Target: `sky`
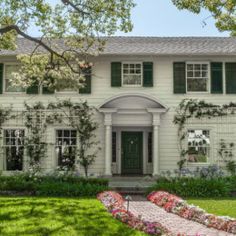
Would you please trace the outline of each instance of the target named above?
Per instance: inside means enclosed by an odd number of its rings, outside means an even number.
[[[121,32],[117,32],[116,35],[139,36],[229,36],[229,32],[219,32],[215,25],[215,20],[211,17],[206,20],[206,24],[203,28],[203,20],[210,16],[210,12],[204,11],[198,15],[192,13],[186,10],[178,10],[173,4],[171,0],[135,0],[136,6],[132,11],[132,19],[134,26],[133,31],[127,34]]]
[[[116,32],[116,36],[179,36],[229,36],[229,32],[219,32],[215,26],[215,22],[213,18],[209,17],[210,13],[206,11],[202,11],[199,15],[192,13],[186,10],[178,10],[173,4],[171,0],[134,0],[136,7],[132,10],[131,15],[132,20],[134,27],[131,33]],[[39,36],[37,31],[38,30],[32,27],[29,31],[35,35],[35,36]],[[55,4],[59,0],[50,0],[48,1]],[[205,20],[206,24],[207,25],[203,26],[203,21]],[[206,20],[204,19],[209,18]]]

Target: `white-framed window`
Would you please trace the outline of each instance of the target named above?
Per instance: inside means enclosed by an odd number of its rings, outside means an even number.
[[[209,90],[209,63],[207,62],[187,62],[186,65],[186,74],[187,92],[208,92]]]
[[[74,167],[76,157],[77,143],[77,134],[76,130],[68,129],[59,129],[57,130],[56,131],[56,146],[57,162],[59,167],[66,167],[70,169]]]
[[[13,77],[13,74],[11,73],[18,72],[20,68],[20,65],[18,64],[5,64],[4,67],[4,84],[5,92],[8,93],[24,93],[26,91],[25,88],[24,88],[20,86],[14,86],[11,81]]]
[[[122,85],[125,86],[138,86],[138,87],[142,86],[142,63],[138,62],[137,63],[133,62],[125,62],[123,63],[122,64]]]
[[[20,171],[23,170],[24,147],[24,141],[25,133],[24,129],[4,129],[3,134],[4,134],[3,139],[4,157],[5,155],[4,162],[4,170],[10,171],[14,171],[16,170]]]
[[[210,154],[210,132],[209,130],[201,129],[191,129],[189,130],[188,131],[187,138],[188,144],[188,148],[187,161],[190,163],[207,163],[209,162]]]

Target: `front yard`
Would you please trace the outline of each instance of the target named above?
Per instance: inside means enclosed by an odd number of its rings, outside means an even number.
[[[62,235],[79,236],[86,236],[109,235],[113,236],[118,235],[131,236],[144,236],[145,234],[131,229],[117,220],[113,219],[105,209],[101,203],[95,199],[82,199],[66,198],[22,197],[0,197],[0,235],[5,236],[21,235],[40,236],[48,236],[54,235],[58,236]]]
[[[193,204],[202,208],[208,212],[216,215],[223,216],[229,216],[235,218],[236,218],[236,198],[228,198],[222,199],[220,198],[216,199],[210,198],[208,199],[190,199],[189,198],[188,203]]]

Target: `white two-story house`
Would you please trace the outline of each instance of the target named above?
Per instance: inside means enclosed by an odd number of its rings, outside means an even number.
[[[177,127],[173,122],[176,108],[184,98],[192,98],[201,99],[218,105],[236,101],[236,38],[194,37],[112,37],[107,40],[104,52],[93,59],[92,75],[86,78],[87,87],[80,92],[72,91],[49,92],[45,87],[39,94],[37,90],[12,87],[9,81],[12,72],[17,71],[19,65],[16,59],[16,55],[30,52],[34,47],[31,42],[24,39],[18,39],[18,47],[16,51],[0,51],[0,106],[12,106],[16,110],[24,110],[24,102],[31,103],[39,101],[46,103],[60,99],[70,99],[74,101],[87,100],[89,104],[97,108],[96,120],[99,124],[97,135],[100,141],[101,150],[98,154],[95,162],[89,169],[90,174],[107,176],[116,174],[127,175],[141,175],[150,174],[155,175],[164,170],[175,170],[180,157],[178,146]],[[205,138],[206,142],[200,142],[197,147],[190,146],[194,151],[188,162],[188,166],[202,166],[217,163],[218,144],[222,138],[229,142],[236,141],[236,123],[234,119],[226,118],[220,121],[194,120],[188,123],[189,140],[200,136]],[[19,121],[10,121],[3,125],[3,136],[1,140],[0,169],[5,172],[17,170],[24,170],[25,166],[15,164],[8,159],[6,148],[13,156],[16,152],[16,133],[24,135],[24,125]],[[67,140],[78,142],[76,135],[70,127],[48,127],[46,137],[49,143],[56,143],[58,139],[63,139],[68,146]],[[49,146],[47,155],[42,164],[44,170],[53,170],[59,165],[60,154],[55,151],[55,146]],[[24,151],[16,154],[24,162]],[[188,146],[188,139],[185,144]]]

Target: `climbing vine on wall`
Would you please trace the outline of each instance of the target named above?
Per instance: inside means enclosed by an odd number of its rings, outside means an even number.
[[[61,123],[63,122],[62,115],[64,115],[67,119],[63,121],[67,121],[66,125],[67,125],[73,128],[77,131],[79,142],[78,141],[79,146],[75,153],[78,157],[78,161],[80,165],[84,168],[85,174],[87,176],[89,167],[95,160],[97,153],[100,149],[98,146],[99,142],[96,139],[95,131],[98,127],[98,123],[93,120],[95,109],[89,106],[86,102],[74,103],[69,100],[61,101],[54,103],[50,103],[47,108],[55,111],[52,116],[53,117],[47,118],[51,120],[56,120]]]
[[[29,165],[32,166],[36,166],[34,167],[40,166],[40,160],[45,157],[46,157],[47,149],[47,144],[45,140],[45,134],[47,126],[47,120],[46,118],[47,114],[45,106],[40,102],[38,102],[32,105],[25,103],[25,110],[23,113],[24,118],[25,122],[25,126],[27,129],[27,134],[24,141],[25,141],[25,145],[27,156],[29,159]]]
[[[97,153],[100,149],[98,146],[99,142],[96,139],[95,131],[98,127],[98,123],[94,119],[95,108],[89,106],[87,102],[75,103],[69,100],[65,100],[47,104],[49,105],[44,105],[40,102],[33,104],[24,104],[25,109],[21,114],[24,120],[24,124],[27,130],[24,141],[24,146],[26,150],[27,157],[29,158],[29,165],[32,167],[39,168],[41,160],[47,156],[47,147],[49,143],[46,142],[46,133],[48,125],[54,125],[63,124],[63,126],[70,127],[76,130],[79,142],[74,154],[78,157],[78,161],[84,169],[86,177],[88,174],[88,168],[95,160]],[[12,108],[0,108],[0,138],[2,137],[1,132],[3,123],[13,118],[12,112]],[[73,170],[75,166],[73,166],[66,170]]]
[[[191,118],[201,119],[202,118],[208,118],[208,119],[225,116],[235,114],[236,104],[236,103],[232,103],[221,105],[215,105],[211,103],[208,103],[203,100],[191,99],[183,99],[179,105],[176,110],[176,114],[174,117],[174,121],[173,119],[174,124],[178,125],[178,139],[180,155],[180,161],[176,164],[178,164],[180,170],[181,170],[186,162],[187,161],[186,156],[188,154],[188,150],[185,149],[185,145],[184,145],[187,134],[187,132],[185,128],[187,121]]]

